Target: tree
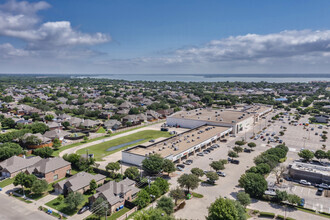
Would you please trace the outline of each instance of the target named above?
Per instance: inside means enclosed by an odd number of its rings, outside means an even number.
[[[276,190],[276,200],[279,202],[286,201],[288,199],[288,195],[286,191],[284,191]]]
[[[52,121],[54,118],[54,116],[49,114],[50,115],[46,115],[45,118],[46,121]]]
[[[120,168],[120,166],[119,162],[112,162],[108,163],[108,165],[106,166],[106,170],[109,171],[110,170],[113,174],[116,170],[117,172]]]
[[[41,194],[48,190],[48,185],[47,181],[43,180],[36,179],[33,183],[31,189],[32,192],[36,194]]]
[[[202,177],[204,175],[204,171],[202,169],[198,168],[192,168],[191,171],[191,173],[199,177]]]
[[[129,111],[130,116],[131,115],[134,115],[139,114],[139,109],[137,108],[131,108]]]
[[[97,185],[97,184],[95,180],[93,179],[92,179],[89,184],[89,187],[91,188],[89,188],[92,193],[95,189],[96,191]]]
[[[208,216],[205,218],[208,220],[246,220],[244,208],[239,204],[239,203],[229,199],[225,199],[220,197],[221,198],[216,199],[216,201],[212,203],[208,209]]]
[[[30,127],[32,131],[33,134],[39,133],[44,134],[47,130],[48,132],[49,128],[46,124],[38,122],[36,122],[32,124],[31,123]]]
[[[183,190],[178,187],[176,188],[171,190],[169,194],[169,196],[173,198],[175,201],[175,205],[177,205],[177,201],[185,198],[185,194]]]
[[[312,151],[305,149],[301,151],[298,153],[298,156],[302,158],[306,161],[310,161],[314,156],[314,153]]]
[[[133,219],[136,220],[175,220],[175,218],[166,214],[162,209],[155,208],[151,208],[149,209],[143,210],[134,215]]]
[[[24,183],[24,187],[29,188],[31,188],[33,184],[37,179],[38,178],[34,175],[32,174],[28,174],[25,176]]]
[[[51,157],[53,153],[53,149],[52,149],[49,147],[44,147],[42,148],[38,148],[33,151],[34,154],[43,158],[47,158]]]
[[[68,121],[64,121],[62,124],[65,128],[66,130],[70,125],[70,123]]]
[[[234,148],[233,146],[233,152],[234,150],[237,154],[242,152],[243,150],[243,148],[239,146],[235,146]]]
[[[186,188],[189,194],[190,189],[196,189],[199,185],[199,179],[196,175],[192,174],[183,174],[177,180],[181,188]]]
[[[5,118],[1,123],[2,127],[13,128],[14,128],[16,123],[15,122],[12,118]]]
[[[294,205],[292,204],[295,204],[299,205],[301,202],[301,198],[298,196],[294,194],[288,194],[287,196],[287,200],[290,204]]]
[[[244,188],[245,192],[249,194],[251,197],[256,198],[261,198],[267,188],[267,182],[262,175],[254,173],[246,173],[241,176],[239,180],[239,185]]]
[[[167,159],[164,159],[163,162],[163,172],[169,173],[167,174],[170,175],[170,173],[175,172],[176,169],[174,164],[171,160]]]
[[[154,184],[151,184],[150,187],[146,187],[145,189],[152,198],[153,196],[153,200],[159,197],[159,195],[160,197],[162,193],[158,186]]]
[[[327,140],[327,136],[326,135],[322,135],[321,137],[324,142]]]
[[[83,138],[83,141],[86,142],[88,141],[88,138],[86,134]]]
[[[57,138],[56,137],[53,141],[53,148],[55,149],[59,149],[61,146],[61,141]]]
[[[272,173],[275,175],[276,179],[276,183],[279,184],[280,184],[280,181],[283,176],[283,173],[285,173],[287,169],[285,166],[279,166],[272,170]]]
[[[24,186],[25,180],[27,176],[27,174],[23,172],[18,173],[14,178],[14,181],[13,182],[14,186],[20,185],[21,186],[23,191],[24,191]]]
[[[222,161],[215,161],[211,162],[210,166],[216,171],[222,170],[226,168],[225,167]]]
[[[242,146],[246,143],[243,141],[237,141],[236,140],[235,145]]]
[[[173,211],[174,207],[174,204],[171,198],[169,197],[164,196],[160,198],[157,203],[157,208],[158,208],[164,211],[167,215],[171,215],[172,214],[174,210]]]
[[[157,177],[155,181],[154,180],[153,185],[155,185],[160,189],[161,193],[161,194],[165,194],[169,189],[169,185],[168,181],[160,177]]]
[[[245,208],[251,203],[251,199],[249,195],[249,194],[246,193],[242,191],[240,192],[238,192],[237,195],[237,199],[244,208]]]
[[[217,173],[210,171],[212,172],[208,172],[207,171],[206,176],[211,183],[214,183],[217,179],[218,181],[219,177]]]
[[[152,155],[151,155],[142,161],[142,169],[146,172],[151,175],[156,174],[157,174],[162,171],[163,167],[164,160],[163,159],[159,154],[154,154]]]
[[[248,143],[248,147],[252,148],[250,149],[253,150],[251,149],[256,147],[256,144],[253,142],[249,142],[251,143]]]
[[[30,135],[24,139],[23,142],[25,144],[29,146],[30,145],[40,145],[42,141],[36,136],[34,135]]]
[[[321,150],[317,150],[315,153],[315,157],[321,161],[321,159],[325,159],[327,156],[325,151]]]
[[[82,194],[78,192],[72,192],[70,193],[69,193],[67,197],[66,197],[64,202],[66,203],[68,208],[71,210],[75,210],[84,200],[84,198]]]
[[[5,142],[7,143],[0,144],[0,161],[2,161],[11,157],[15,155],[18,155],[23,153],[22,147],[18,144],[17,143]]]
[[[140,173],[138,168],[133,166],[134,167],[130,167],[125,170],[124,175],[128,178],[132,180],[136,180],[138,178]]]
[[[106,212],[107,212],[107,208],[108,204],[102,197],[98,197],[93,203],[91,209],[92,211],[93,209],[93,213],[99,217],[105,216]]]
[[[233,158],[237,158],[238,156],[239,155],[235,152],[231,150],[231,151],[228,152],[228,156],[232,158],[233,160]]]
[[[134,203],[141,208],[144,208],[145,207],[150,203],[151,199],[151,198],[148,192],[144,189],[143,189],[139,192],[138,192],[136,200],[135,199]]]

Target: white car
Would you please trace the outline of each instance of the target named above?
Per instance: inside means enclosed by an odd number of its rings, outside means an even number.
[[[311,186],[311,183],[305,180],[300,180],[299,183],[304,185]]]

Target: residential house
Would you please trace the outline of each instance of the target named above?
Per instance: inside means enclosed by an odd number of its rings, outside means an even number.
[[[66,136],[70,134],[69,132],[59,129],[54,129],[56,130],[52,130],[45,132],[46,133],[42,136],[49,138],[49,139],[54,140],[56,138],[57,138],[62,141],[64,138]]]
[[[61,123],[55,122],[49,122],[45,124],[49,127],[49,130],[54,130],[57,129],[55,130],[61,129],[59,130],[63,129],[63,125],[62,127]]]
[[[107,130],[116,130],[120,128],[122,124],[120,124],[122,123],[116,120],[109,120],[104,122],[104,126],[106,129]]]
[[[71,173],[71,164],[60,157],[55,157],[53,158],[45,158],[40,160],[31,166],[27,168],[26,172],[29,174],[33,174],[37,176],[37,177],[45,180],[49,183],[50,183],[63,178],[67,176],[65,175]]]
[[[89,202],[91,206],[95,200],[100,197],[104,199],[108,204],[110,212],[111,213],[113,213],[120,210],[120,209],[124,207],[125,201],[132,201],[140,190],[139,188],[135,187],[135,182],[127,178],[119,182],[111,181],[96,189],[96,194],[95,194],[89,198]]]
[[[100,124],[100,123],[99,121],[95,121],[88,119],[84,120],[83,120],[80,126],[82,126],[87,129],[93,128],[94,127]]]
[[[89,173],[84,172],[80,172],[70,177],[55,184],[54,187],[56,193],[63,194],[65,195],[71,192],[78,192],[83,193],[90,189],[89,188],[90,183],[93,179],[96,181],[97,185],[102,184],[103,184],[106,178],[106,176],[99,174],[93,175]]]
[[[41,160],[42,158],[38,156],[34,157],[30,157],[26,158],[17,156],[13,156],[1,162],[0,163],[0,168],[1,176],[10,178],[15,177],[18,173],[23,172],[29,167]]]

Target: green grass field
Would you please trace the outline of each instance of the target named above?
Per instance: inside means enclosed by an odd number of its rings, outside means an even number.
[[[110,220],[115,220],[119,217],[123,215],[127,212],[131,210],[125,207],[119,211],[112,214],[111,216],[107,216],[107,219]],[[92,214],[93,215],[88,216],[86,219],[86,220],[98,218],[97,216]],[[105,217],[103,216],[100,218],[98,219],[102,220],[105,220]]]
[[[172,136],[167,132],[161,131],[148,130],[144,130],[146,131],[142,131],[129,135],[109,141],[95,145],[94,145],[90,147],[78,150],[77,153],[81,155],[86,153],[87,148],[90,154],[94,154],[94,158],[98,161],[102,160],[102,158],[106,156],[122,150],[132,146],[147,142],[148,141],[152,139],[156,139],[160,137],[168,137]],[[123,144],[134,141],[140,139],[145,139],[143,140],[135,143],[115,150],[113,151],[106,151],[108,148]]]
[[[54,150],[52,156],[59,156],[60,153],[65,150],[70,148],[79,146],[83,144],[88,143],[95,141],[105,139],[103,138],[107,138],[110,136],[101,136],[96,138],[90,139],[83,143],[81,142],[75,143],[61,147],[59,150]],[[110,135],[113,136],[114,136],[131,131],[139,129],[148,126],[146,125],[144,126],[138,127],[130,129],[123,131],[118,132],[113,134]]]

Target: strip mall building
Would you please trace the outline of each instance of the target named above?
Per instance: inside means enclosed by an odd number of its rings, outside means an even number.
[[[137,166],[141,166],[142,161],[150,155],[155,154],[160,154],[163,158],[168,159],[176,163],[178,163],[199,152],[202,151],[226,136],[230,134],[236,134],[242,131],[250,129],[259,118],[271,111],[271,108],[262,106],[262,108],[252,107],[254,108],[245,109],[245,111],[236,111],[224,110],[200,109],[178,112],[168,117],[166,123],[170,126],[178,126],[191,129],[185,132],[147,146],[139,145],[127,149],[122,152],[122,161],[125,163]]]

